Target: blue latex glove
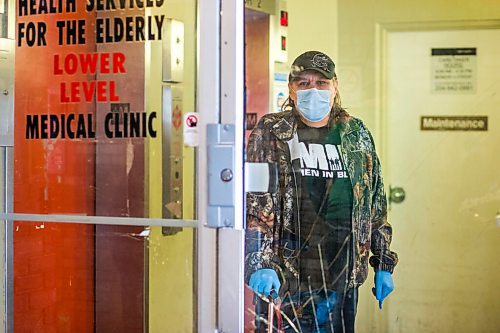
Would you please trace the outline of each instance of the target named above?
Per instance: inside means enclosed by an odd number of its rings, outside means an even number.
[[[322,299],[316,306],[316,317],[319,325],[323,325],[324,324],[328,321],[329,317],[329,312],[330,314],[333,310],[336,302],[337,296],[335,292],[334,292],[329,295],[328,299]]]
[[[272,288],[274,290],[273,297],[278,294],[281,284],[278,277],[276,273],[273,269],[259,269],[252,274],[250,278],[249,285],[252,290],[256,293],[263,294],[266,296],[270,296]]]
[[[392,277],[390,272],[381,270],[380,271],[376,271],[375,276],[375,288],[371,288],[376,298],[379,302],[379,308],[382,309],[382,303],[385,298],[393,291],[394,287]]]

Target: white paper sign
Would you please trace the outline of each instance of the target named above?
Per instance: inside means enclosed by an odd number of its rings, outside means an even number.
[[[449,94],[467,94],[476,92],[476,76],[477,72],[476,65],[476,48],[432,48],[431,53],[432,58],[431,67],[431,90],[434,93]]]

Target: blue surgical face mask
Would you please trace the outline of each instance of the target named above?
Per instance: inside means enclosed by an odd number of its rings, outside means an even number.
[[[332,92],[331,90],[319,90],[315,88],[310,88],[312,89],[300,90],[297,91],[297,108],[300,113],[302,117],[311,122],[319,122],[327,116],[331,109],[330,104],[330,100]]]

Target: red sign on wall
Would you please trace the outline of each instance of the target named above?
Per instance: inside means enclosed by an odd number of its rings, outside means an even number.
[[[172,124],[175,129],[179,129],[181,125],[182,121],[182,113],[180,108],[179,105],[176,105],[173,112],[172,117]]]

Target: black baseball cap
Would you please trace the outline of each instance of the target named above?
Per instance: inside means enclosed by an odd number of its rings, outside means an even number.
[[[335,70],[335,65],[331,58],[327,55],[319,51],[308,51],[303,53],[296,58],[292,64],[289,81],[294,77],[307,70],[313,70],[318,72],[325,76],[328,79],[332,79],[336,77]]]

